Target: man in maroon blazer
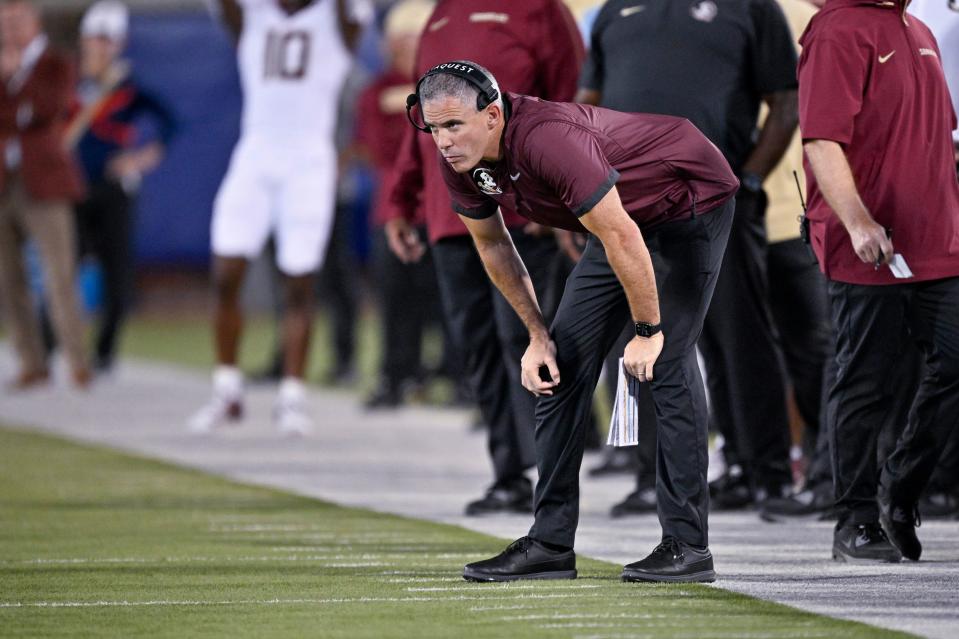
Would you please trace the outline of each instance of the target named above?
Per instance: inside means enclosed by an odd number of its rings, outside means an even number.
[[[83,188],[77,167],[65,148],[64,135],[74,87],[74,75],[70,63],[49,48],[37,8],[25,0],[9,0],[0,4],[0,145],[0,177],[0,304],[5,310],[20,368],[11,386],[22,389],[48,380],[49,372],[28,285],[22,251],[27,238],[35,242],[43,264],[44,284],[58,341],[70,365],[73,384],[84,388],[91,378],[84,354],[81,319],[74,285],[75,233],[71,204],[81,196]]]

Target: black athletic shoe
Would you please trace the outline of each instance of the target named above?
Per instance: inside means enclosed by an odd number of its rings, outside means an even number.
[[[531,482],[525,476],[512,480],[496,482],[488,490],[483,498],[469,503],[465,508],[465,515],[470,516],[476,516],[505,513],[531,514],[532,510],[533,495]]]
[[[738,466],[733,466],[730,471],[709,484],[710,500],[711,509],[716,511],[725,510],[737,510],[747,508],[754,504],[754,495],[748,480]]]
[[[698,549],[672,538],[665,538],[645,559],[625,566],[622,575],[623,582],[712,582],[716,579],[712,556],[708,548]]]
[[[612,475],[629,474],[635,476],[638,466],[638,459],[634,449],[627,449],[615,448],[604,453],[601,463],[588,471],[589,476],[594,477],[603,477]]]
[[[880,511],[880,523],[889,540],[904,557],[913,561],[918,561],[921,555],[922,547],[916,535],[916,528],[922,524],[918,508],[915,504],[909,506],[893,503],[886,491],[880,488],[878,496],[878,500]]]
[[[550,579],[573,579],[577,577],[575,554],[572,549],[559,551],[550,549],[535,539],[528,537],[523,537],[513,542],[500,554],[490,559],[466,565],[463,574],[465,580],[479,582],[498,582],[531,579],[541,580]]]
[[[383,410],[396,409],[402,405],[404,400],[403,395],[398,386],[385,383],[372,392],[363,402],[363,408],[367,410]]]
[[[770,497],[763,502],[760,507],[760,517],[767,521],[779,521],[792,518],[820,517],[832,508],[834,501],[832,487],[828,483],[823,483],[783,497]]]
[[[882,528],[877,522],[868,524],[843,526],[834,533],[832,556],[834,560],[849,563],[869,563],[882,562],[893,563],[901,561],[902,555],[889,540]]]
[[[610,515],[613,518],[618,518],[630,516],[648,514],[657,512],[657,505],[656,490],[652,487],[637,490],[631,493],[621,502],[616,504],[611,508]]]

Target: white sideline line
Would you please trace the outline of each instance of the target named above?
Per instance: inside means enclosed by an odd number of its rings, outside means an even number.
[[[544,589],[548,587],[551,590],[580,590],[601,588],[602,586],[593,584],[561,585],[550,584],[541,586],[530,584],[518,584],[508,582],[496,584],[486,584],[486,590],[525,590]],[[453,587],[411,587],[405,588],[409,592],[434,592],[457,591],[468,591],[477,589],[477,585]]]
[[[500,605],[490,606],[474,606],[469,609],[470,612],[488,612],[497,611],[501,612],[521,610],[542,610],[544,608],[527,605]],[[613,601],[605,604],[606,607],[635,607],[637,604],[633,601]]]
[[[476,596],[459,595],[450,597],[370,597],[348,598],[307,599],[230,600],[214,601],[183,600],[123,601],[59,602],[46,601],[34,602],[0,602],[0,609],[19,608],[82,608],[107,607],[202,606],[256,605],[326,604],[379,603],[425,603],[482,600],[486,601],[497,600],[593,598],[601,595],[597,594],[567,594],[551,593],[543,594],[521,593],[514,596],[485,596],[480,592]]]
[[[138,557],[116,558],[35,558],[20,560],[0,560],[0,565],[73,565],[96,564],[139,564],[162,563],[187,563],[191,562],[200,563],[223,562],[274,562],[327,561],[347,561],[349,564],[337,563],[324,564],[330,567],[377,566],[385,566],[390,564],[380,561],[348,562],[354,559],[363,560],[388,559],[389,556],[374,554],[347,554],[343,555],[316,555],[304,556],[300,555],[278,556],[272,556],[206,557],[202,556],[188,557],[158,557],[154,558]]]
[[[379,578],[377,581],[396,584],[403,583],[424,583],[447,582],[461,582],[463,581],[462,577],[408,577],[404,578]]]

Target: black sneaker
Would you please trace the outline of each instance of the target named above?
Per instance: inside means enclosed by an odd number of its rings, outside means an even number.
[[[390,384],[383,384],[369,395],[363,402],[363,408],[367,410],[386,410],[398,408],[403,404],[403,395],[398,386]]]
[[[710,500],[710,506],[712,510],[738,510],[752,506],[754,502],[754,495],[749,482],[739,466],[733,465],[728,472],[709,484]]]
[[[466,516],[476,516],[505,513],[531,514],[532,510],[533,495],[531,482],[525,476],[517,479],[496,482],[488,490],[484,497],[478,500],[468,503],[465,509]]]
[[[827,483],[823,483],[783,497],[770,497],[763,502],[760,507],[760,517],[767,521],[778,521],[794,518],[819,517],[831,509],[834,502],[832,487]]]
[[[634,450],[630,449],[613,448],[604,454],[601,463],[594,467],[589,469],[588,474],[592,477],[603,477],[613,475],[628,474],[635,475],[639,465],[637,456]]]
[[[699,549],[670,537],[663,540],[645,559],[625,566],[622,575],[623,582],[712,582],[716,579],[712,556],[708,548]]]
[[[835,531],[832,552],[833,560],[849,563],[867,563],[882,562],[893,563],[901,561],[902,555],[889,540],[882,528],[878,523],[844,526]]]
[[[610,515],[613,518],[619,518],[628,516],[648,514],[657,512],[657,501],[655,488],[648,487],[631,492],[622,502],[616,504],[611,508]]]
[[[523,537],[513,542],[500,554],[490,559],[466,565],[463,574],[465,580],[477,582],[500,582],[527,579],[543,580],[548,579],[573,579],[577,577],[575,554],[573,550],[552,550],[533,538]]]
[[[889,498],[888,493],[880,488],[878,499],[880,511],[880,521],[882,528],[889,540],[904,557],[913,561],[918,561],[921,555],[922,547],[916,535],[916,528],[922,525],[919,510],[915,504],[908,506],[893,503]]]

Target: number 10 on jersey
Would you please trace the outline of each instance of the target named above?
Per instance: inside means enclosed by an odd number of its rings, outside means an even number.
[[[300,80],[305,76],[308,70],[311,40],[309,32],[303,31],[292,31],[283,33],[270,30],[267,35],[267,42],[265,50],[264,78],[269,79]]]

